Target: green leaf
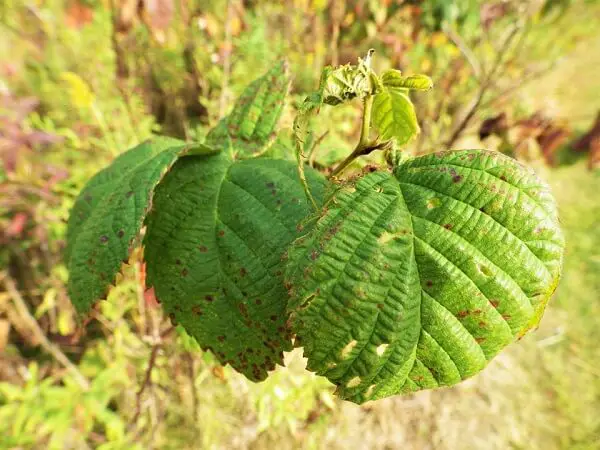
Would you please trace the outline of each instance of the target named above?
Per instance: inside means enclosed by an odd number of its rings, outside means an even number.
[[[100,172],[92,178],[79,195],[70,214],[67,233],[67,245],[65,257],[69,270],[68,292],[73,303],[78,311],[85,312],[98,300],[106,295],[108,287],[113,284],[123,262],[127,260],[131,248],[138,234],[151,203],[154,189],[157,184],[181,154],[188,150],[184,142],[174,139],[162,137],[145,142],[117,157],[110,166]],[[201,152],[213,152],[208,146],[202,146]]]
[[[294,162],[254,158],[233,163],[225,152],[211,157],[185,157],[180,160],[157,188],[153,209],[147,219],[147,231],[144,242],[148,286],[154,286],[157,298],[172,320],[180,324],[205,349],[211,350],[223,364],[228,363],[252,380],[263,380],[276,363],[282,363],[282,351],[291,349],[290,336],[286,324],[287,293],[283,284],[284,265],[281,258],[287,247],[297,236],[300,229],[297,224],[310,213]],[[324,180],[315,170],[308,170],[306,176],[320,205],[323,196]]]
[[[248,85],[236,102],[231,113],[220,121],[207,135],[207,143],[211,146],[225,146],[232,157],[246,158],[255,156],[264,152],[275,138],[275,130],[285,105],[285,98],[289,89],[290,81],[287,63],[282,60],[265,74]]]
[[[288,306],[294,331],[308,361],[308,368],[336,383],[340,397],[359,403],[396,394],[454,384],[479,372],[500,350],[539,322],[546,304],[558,283],[564,246],[555,204],[548,187],[530,170],[504,155],[494,152],[467,150],[427,155],[401,163],[392,172],[375,172],[342,187],[327,202],[321,218],[308,234],[298,240],[290,249],[286,280],[291,296]]]
[[[374,97],[371,117],[372,125],[377,128],[381,140],[395,139],[398,145],[404,145],[419,133],[420,130],[415,113],[414,106],[409,97],[407,89],[391,89],[385,88]]]
[[[406,77],[402,76],[401,72],[397,70],[392,69],[382,73],[381,80],[384,86],[388,88],[401,89],[408,89],[424,91],[430,90],[433,86],[432,79],[425,75],[415,75]]]

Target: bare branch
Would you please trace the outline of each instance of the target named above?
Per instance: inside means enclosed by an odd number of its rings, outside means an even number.
[[[72,374],[75,380],[83,389],[88,390],[90,386],[89,381],[81,373],[78,369],[61,350],[61,349],[49,340],[39,325],[37,321],[31,314],[23,298],[18,290],[14,281],[8,274],[2,274],[2,281],[18,312],[37,339],[43,349],[49,354],[60,364]]]

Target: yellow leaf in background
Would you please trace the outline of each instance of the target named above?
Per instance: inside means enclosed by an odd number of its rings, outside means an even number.
[[[60,75],[60,79],[65,82],[68,92],[69,99],[72,104],[79,108],[89,108],[95,102],[95,96],[86,82],[77,74],[73,72],[64,72]]]
[[[453,57],[457,56],[460,52],[460,51],[457,46],[452,45],[448,45],[447,48],[447,52],[449,56]]]
[[[432,34],[430,38],[430,42],[431,46],[435,48],[445,44],[449,41],[447,37],[444,33],[440,32],[436,32]]]
[[[45,292],[44,297],[42,302],[36,309],[35,314],[35,318],[39,319],[42,316],[49,310],[55,306],[55,302],[57,294],[56,289],[50,288]]]
[[[312,8],[316,11],[314,12],[319,12],[324,11],[328,4],[328,0],[313,0],[312,3]]]
[[[229,22],[229,25],[232,36],[238,36],[240,33],[242,29],[242,22],[239,16],[238,15],[234,15]]]
[[[423,72],[427,73],[431,70],[432,66],[432,63],[430,59],[426,58],[421,62],[420,71]]]
[[[355,19],[354,12],[351,11],[347,13],[343,20],[342,25],[344,27],[346,27],[351,26]]]
[[[58,318],[57,324],[59,333],[64,336],[68,336],[74,332],[74,324],[72,316],[68,311],[64,310],[65,311],[60,311]]]

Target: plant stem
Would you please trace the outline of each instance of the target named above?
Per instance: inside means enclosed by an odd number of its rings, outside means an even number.
[[[339,174],[357,158],[363,155],[370,153],[373,149],[369,141],[371,115],[374,96],[370,95],[363,100],[363,113],[361,127],[361,132],[358,144],[351,154],[334,169],[331,176],[336,176]]]

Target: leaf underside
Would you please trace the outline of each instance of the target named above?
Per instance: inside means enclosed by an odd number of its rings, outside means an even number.
[[[69,218],[67,234],[68,245],[65,254],[65,258],[69,271],[68,291],[73,304],[79,312],[85,312],[99,299],[105,297],[108,287],[113,284],[123,262],[127,261],[130,249],[135,241],[151,203],[153,190],[156,185],[177,159],[187,148],[183,142],[175,139],[162,137],[145,142],[117,157],[110,166],[93,177],[77,198]]]
[[[284,263],[281,258],[287,247],[299,234],[298,223],[311,214],[294,164],[283,160],[249,159],[233,163],[226,153],[208,157],[189,156],[181,159],[158,187],[154,199],[154,207],[147,220],[147,231],[144,242],[148,286],[154,286],[157,298],[173,321],[179,323],[197,340],[201,347],[212,351],[223,364],[227,363],[252,380],[263,380],[276,363],[282,364],[282,352],[291,348],[290,333],[286,326],[286,310],[287,294],[283,282]],[[312,169],[306,173],[315,196],[321,204],[325,180]]]
[[[296,241],[289,252],[286,280],[291,296],[288,306],[293,329],[308,361],[308,369],[325,376],[337,386],[337,393],[343,398],[359,403],[396,394],[454,384],[477,373],[505,346],[537,324],[559,279],[564,243],[558,223],[556,207],[547,186],[530,171],[513,160],[498,153],[478,150],[439,153],[413,159],[396,167],[394,172],[377,172],[367,175],[354,184],[341,187],[326,204],[323,216],[308,234]]]
[[[397,144],[401,146],[410,141],[420,130],[418,124],[414,107],[409,97],[407,89],[386,88],[374,97],[372,113],[372,123],[379,133],[381,139],[385,140],[394,138]]]

